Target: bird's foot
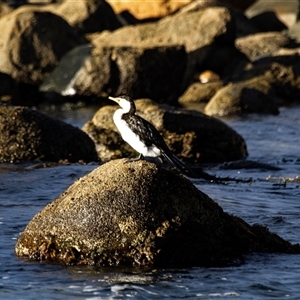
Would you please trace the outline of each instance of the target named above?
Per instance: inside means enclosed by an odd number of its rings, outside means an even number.
[[[141,153],[138,157],[134,158],[127,158],[124,163],[126,163],[140,160],[144,158],[142,154]]]

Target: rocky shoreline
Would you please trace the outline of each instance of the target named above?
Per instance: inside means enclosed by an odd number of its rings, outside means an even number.
[[[241,6],[235,1],[189,1],[185,6],[164,8],[162,13],[141,19],[128,11],[116,13],[108,1],[73,1],[66,0],[59,3],[33,4],[11,7],[1,1],[0,25],[3,31],[0,37],[0,162],[77,162],[108,161],[112,159],[135,156],[134,152],[121,139],[112,122],[112,113],[116,108],[107,104],[107,97],[126,93],[136,100],[138,113],[155,125],[176,155],[189,164],[222,163],[244,159],[248,154],[245,139],[216,117],[259,113],[277,115],[281,106],[299,102],[300,81],[299,38],[296,11],[294,24],[283,23],[277,9],[262,11],[255,7],[263,1],[248,1]],[[240,219],[226,214],[209,198],[196,189],[190,181],[147,161],[125,164],[117,160],[112,160],[81,179],[34,217],[20,237],[16,246],[16,255],[41,260],[58,261],[67,264],[126,265],[226,265],[248,253],[263,252],[299,253],[299,245],[292,245],[260,226],[250,226]],[[50,104],[83,101],[87,104],[97,103],[100,108],[81,130],[40,113],[37,107],[46,102]],[[182,107],[201,103],[202,111],[193,111]],[[164,178],[163,187],[155,178]],[[118,182],[110,175],[116,171]],[[153,211],[153,203],[160,208]]]

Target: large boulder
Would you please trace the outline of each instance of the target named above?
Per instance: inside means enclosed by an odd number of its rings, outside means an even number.
[[[166,17],[155,23],[149,23],[132,26],[126,26],[112,32],[106,31],[92,37],[92,43],[97,47],[102,47],[103,45],[118,46],[125,46],[130,47],[138,45],[142,42],[146,42],[152,45],[184,45],[187,55],[187,65],[183,87],[193,78],[195,72],[199,70],[206,61],[209,55],[213,50],[225,46],[229,46],[237,51],[234,46],[235,30],[235,23],[229,10],[223,7],[213,7],[196,11],[177,14]],[[225,68],[227,61],[222,60],[222,65],[218,68]],[[155,64],[159,64],[158,60]]]
[[[48,78],[44,82],[40,89],[44,92],[55,92],[64,95],[72,95],[106,97],[110,94],[130,94],[133,98],[148,97],[155,99],[160,102],[175,103],[180,93],[180,88],[186,66],[187,56],[183,46],[156,46],[149,43],[141,43],[131,47],[123,46],[111,46],[103,45],[93,49],[89,49],[87,45],[77,47],[71,51],[63,58],[58,66]]]
[[[63,55],[76,46],[82,44],[87,43],[87,40],[65,21],[60,17],[49,12],[42,12],[26,6],[27,7],[21,7],[6,15],[0,19],[0,27],[2,30],[0,37],[0,72],[8,74],[18,82],[21,82],[34,85],[38,85],[52,69],[56,66]]]
[[[239,218],[225,213],[220,206],[199,190],[187,179],[147,161],[138,161],[127,163],[122,160],[116,160],[103,165],[77,181],[33,218],[19,237],[15,247],[16,254],[20,257],[66,264],[109,266],[123,265],[130,266],[149,266],[176,267],[200,265],[205,266],[222,266],[233,263],[242,258],[243,254],[258,252],[300,253],[300,245],[293,245],[259,225],[251,226]]]
[[[37,111],[22,107],[0,106],[0,162],[16,162],[33,160],[40,161],[47,161],[56,162],[62,160],[72,162],[77,162],[81,160],[86,162],[97,161],[97,156],[94,143],[84,132],[77,128],[58,120],[55,120]]]
[[[289,104],[293,102],[299,102],[300,96],[300,77],[299,48],[297,49],[281,49],[268,56],[261,58],[255,62],[252,67],[233,76],[232,81],[217,91],[204,108],[204,112],[208,115],[213,116],[225,116],[246,113],[259,113],[278,114],[278,110],[279,106]]]
[[[241,136],[223,122],[214,118],[209,117],[199,112],[186,110],[164,105],[160,105],[148,99],[136,100],[137,114],[151,122],[163,136],[167,144],[173,152],[185,161],[196,163],[209,162],[222,162],[244,158],[247,154],[246,146],[245,142]],[[106,106],[99,109],[91,120],[84,125],[83,129],[95,142],[98,154],[101,159],[105,160],[118,157],[131,157],[137,156],[136,152],[125,142],[122,139],[113,121],[113,114],[117,107],[115,106]]]
[[[69,23],[73,27],[84,33],[99,32],[105,30],[114,30],[120,27],[121,25],[116,16],[112,8],[106,1],[102,0],[89,0],[81,1],[65,0],[60,3],[54,3],[46,5],[38,6],[34,6],[35,9],[39,9],[41,11],[47,11],[57,15],[61,17]]]

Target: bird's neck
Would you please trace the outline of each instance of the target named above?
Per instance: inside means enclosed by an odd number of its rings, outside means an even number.
[[[135,105],[131,105],[127,108],[129,109],[123,109],[123,116],[128,116],[126,117],[134,115],[136,113],[136,109]]]

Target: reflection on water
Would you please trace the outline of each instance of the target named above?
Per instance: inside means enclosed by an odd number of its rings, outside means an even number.
[[[175,270],[131,270],[110,268],[100,269],[89,267],[68,267],[34,262],[16,258],[13,249],[19,234],[34,215],[54,199],[77,179],[93,170],[98,165],[70,165],[47,168],[34,168],[29,164],[16,165],[0,164],[0,299],[36,299],[37,297],[47,299],[118,299],[122,298],[147,299],[179,298],[192,299],[216,299],[232,298],[255,299],[300,299],[299,255],[251,255],[246,258],[246,264],[238,267],[216,268],[195,268]],[[233,178],[252,179],[251,183],[237,183],[233,181],[225,184],[215,184],[201,181],[195,185],[222,206],[225,211],[241,217],[251,224],[258,223],[268,226],[270,230],[295,243],[300,242],[300,181],[289,181],[285,178],[295,178],[300,175],[300,154],[299,150],[300,140],[300,107],[282,109],[280,116],[258,116],[236,117],[225,121],[244,137],[248,145],[249,159],[281,167],[280,171],[255,169],[222,169],[218,166],[208,167],[205,171],[218,176],[229,176]],[[87,108],[82,116],[75,111],[76,117],[72,117],[72,110],[66,115],[59,113],[60,117],[79,127],[93,114]]]

